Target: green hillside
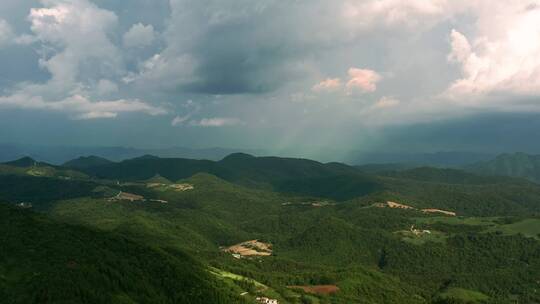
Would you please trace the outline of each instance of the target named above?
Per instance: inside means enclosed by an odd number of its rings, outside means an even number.
[[[173,158],[142,157],[121,162],[94,166],[79,169],[88,174],[99,178],[131,181],[140,180],[147,180],[157,175],[172,181],[189,177],[198,173],[208,173],[237,184],[246,186],[304,195],[309,195],[343,200],[370,193],[382,189],[381,185],[371,177],[363,174],[357,169],[353,167],[336,163],[323,164],[312,160],[274,157],[256,157],[246,154],[237,153],[228,156],[220,161],[196,160]]]
[[[216,296],[243,295],[241,299],[253,304],[255,296],[266,296],[289,304],[312,303],[506,303],[513,301],[532,303],[540,301],[535,281],[540,272],[539,213],[540,185],[520,179],[483,176],[457,170],[422,168],[370,175],[360,174],[356,168],[337,163],[323,164],[306,160],[254,157],[237,153],[219,162],[167,159],[146,157],[94,167],[122,178],[80,180],[12,174],[1,175],[0,197],[11,203],[30,202],[46,214],[38,217],[62,227],[83,226],[94,233],[124,240],[135,246],[147,247],[172,259],[180,255],[191,261],[190,256],[197,259],[195,272],[210,269],[206,280]],[[234,255],[230,248],[255,249],[239,245],[251,239],[271,247],[270,255]],[[338,290],[331,294],[313,294],[291,286],[300,286],[309,290],[320,285]],[[456,212],[458,216],[423,212],[422,209]],[[409,209],[390,208],[389,201]]]
[[[31,203],[36,207],[41,208],[45,208],[56,201],[60,200],[94,195],[93,190],[99,185],[91,181],[75,180],[68,180],[49,177],[42,177],[23,175],[0,175],[0,201],[15,203]]]
[[[226,286],[217,281],[196,261],[177,251],[166,251],[143,246],[121,237],[74,226],[58,223],[27,211],[0,205],[0,228],[3,232],[0,237],[0,295],[3,303],[206,303],[229,303],[239,301]]]
[[[168,200],[167,204],[144,202],[108,202],[98,199],[78,199],[58,203],[52,213],[58,219],[83,224],[124,235],[132,239],[157,246],[174,247],[197,255],[216,267],[254,279],[273,288],[285,300],[287,293],[279,288],[289,285],[336,284],[346,290],[329,298],[330,303],[377,303],[383,289],[389,303],[421,303],[450,298],[438,297],[440,290],[446,288],[460,288],[483,293],[504,303],[514,292],[529,300],[529,292],[534,287],[528,283],[540,265],[535,252],[540,249],[537,241],[516,235],[509,236],[490,234],[488,229],[477,229],[467,224],[448,224],[436,222],[424,224],[416,219],[427,217],[421,212],[370,207],[370,203],[384,201],[385,193],[365,196],[346,202],[316,207],[304,204],[311,199],[263,190],[255,190],[236,185],[207,174],[199,174],[179,182],[193,184],[194,190],[179,192],[171,190],[148,190],[145,183],[130,185],[130,191],[143,194],[152,191],[159,199]],[[262,259],[236,260],[220,252],[220,246],[228,246],[250,239],[259,239],[273,243],[274,256]],[[409,241],[398,231],[407,231],[411,225],[437,231],[443,238],[435,241]],[[431,186],[442,187],[440,183],[418,183],[403,179],[402,184],[423,188]],[[429,201],[410,201],[428,206]],[[364,275],[372,279],[358,281]],[[471,263],[465,267],[461,266],[466,260]],[[510,281],[520,282],[519,288]],[[509,245],[514,251],[504,250]],[[480,258],[483,254],[493,258]]]
[[[65,179],[88,179],[87,175],[78,171],[67,168],[55,166],[46,163],[38,162],[28,157],[24,157],[15,161],[0,163],[0,175],[12,174],[19,175],[23,175],[43,177],[53,177]]]

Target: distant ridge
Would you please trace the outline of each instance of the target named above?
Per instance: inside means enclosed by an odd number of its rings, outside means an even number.
[[[146,183],[152,183],[167,184],[171,184],[173,183],[169,180],[165,178],[158,174],[156,174],[156,175],[149,179],[145,180]]]
[[[330,163],[326,164],[306,159],[271,157],[257,157],[244,153],[233,153],[218,161],[186,159],[182,158],[161,158],[153,156],[145,156],[114,163],[86,167],[79,169],[84,173],[99,178],[130,181],[137,180],[151,180],[157,176],[172,181],[188,178],[198,173],[206,173],[214,175],[226,181],[242,185],[267,189],[271,188],[285,192],[333,198],[342,200],[381,190],[382,186],[373,177],[364,175],[361,171],[353,167],[338,163]]]
[[[21,168],[30,167],[38,164],[40,164],[30,157],[26,156],[16,160],[3,163],[3,164],[15,167],[23,167]]]
[[[160,157],[154,155],[148,154],[147,154],[131,159],[132,160],[138,160],[155,159],[160,159]]]
[[[452,167],[457,168],[483,161],[487,161],[493,159],[497,154],[453,151],[455,152],[414,153],[395,153],[381,151],[383,152],[368,152],[370,153],[357,152],[346,158],[347,162],[356,165],[387,164],[404,164],[408,167],[430,166],[441,167]]]
[[[137,148],[116,146],[102,147],[54,146],[40,146],[17,144],[12,144],[0,143],[0,162],[14,160],[26,156],[31,156],[35,159],[57,165],[62,164],[82,156],[95,156],[107,159],[113,161],[120,161],[146,155],[154,155],[159,157],[176,158],[205,159],[218,161],[234,152],[243,152],[258,155],[266,154],[263,151],[254,149],[244,149],[222,148],[217,147],[213,148],[194,148],[180,147],[158,148]]]
[[[62,166],[70,168],[78,169],[82,169],[97,166],[106,165],[111,163],[113,162],[109,160],[101,157],[95,156],[83,156],[76,159],[71,160],[63,164]]]
[[[246,153],[236,152],[238,153],[233,153],[229,155],[228,155],[221,160],[222,162],[233,161],[242,161],[248,159],[252,159],[256,157],[252,155]]]
[[[466,167],[466,170],[474,173],[486,175],[493,175],[525,178],[536,182],[540,182],[540,155],[531,155],[521,152],[510,154],[501,154],[494,159],[489,161],[480,162]]]

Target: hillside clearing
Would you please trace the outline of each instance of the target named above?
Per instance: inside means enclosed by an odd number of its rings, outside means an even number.
[[[168,189],[174,190],[178,192],[182,192],[192,190],[194,189],[194,185],[185,183],[179,184],[174,184],[154,183],[148,183],[145,185],[149,188],[157,188],[164,191],[165,190],[170,190]]]
[[[340,290],[338,286],[334,285],[305,285],[303,286],[294,285],[290,286],[287,286],[287,288],[294,289],[300,289],[307,293],[315,294],[320,295],[326,295],[335,293],[339,291]]]
[[[109,198],[109,201],[120,201],[125,200],[133,202],[136,201],[143,201],[146,199],[142,196],[126,192],[124,192],[120,191],[117,195],[111,198]]]
[[[236,274],[219,269],[218,268],[210,267],[209,269],[210,273],[211,273],[219,277],[224,278],[230,279],[234,281],[247,281],[253,284],[259,290],[263,291],[269,289],[269,287],[253,279],[245,277],[241,275]]]
[[[409,210],[418,210],[424,213],[433,214],[443,214],[449,216],[455,216],[458,214],[454,213],[456,212],[439,209],[432,208],[418,209],[412,206],[395,202],[391,201],[387,201],[386,203],[376,203],[372,205],[373,207],[382,208],[400,209]]]
[[[416,245],[422,245],[428,242],[435,242],[442,243],[446,240],[447,236],[446,234],[439,231],[428,230],[414,229],[409,230],[405,230],[397,231],[395,233],[401,236],[403,241]]]
[[[234,255],[247,256],[268,256],[272,255],[272,245],[268,243],[261,242],[257,240],[249,240],[223,249],[224,252],[230,253]]]
[[[450,216],[456,216],[456,213],[451,211],[449,211],[438,209],[429,208],[427,209],[422,209],[421,211],[425,213],[439,213]]]
[[[411,206],[394,202],[390,201],[385,202],[387,203],[377,203],[372,206],[374,206],[380,208],[386,208],[399,209],[403,209],[414,210],[415,208]]]

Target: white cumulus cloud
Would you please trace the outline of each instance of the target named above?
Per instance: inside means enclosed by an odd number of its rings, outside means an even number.
[[[205,118],[198,120],[194,120],[189,123],[194,126],[207,127],[217,127],[232,126],[239,125],[243,124],[243,121],[237,118],[229,118],[216,117],[212,118]]]
[[[10,91],[10,95],[0,96],[0,107],[5,108],[25,109],[64,112],[74,119],[114,118],[120,113],[142,113],[150,115],[161,115],[167,112],[164,108],[133,98],[106,100],[100,97],[118,92],[118,85],[110,79],[122,71],[122,55],[109,37],[117,23],[117,16],[113,12],[99,8],[88,0],[42,0],[43,7],[31,9],[28,18],[33,35],[20,36],[16,43],[23,44],[39,42],[42,47],[39,65],[51,74],[51,78],[44,83],[22,82]],[[0,33],[2,30],[2,22],[0,22]]]
[[[351,68],[347,71],[350,78],[346,85],[349,94],[357,90],[364,92],[375,92],[377,88],[377,84],[383,77],[373,70],[367,69]]]
[[[443,95],[455,99],[462,99],[473,98],[477,99],[498,93],[520,95],[540,95],[540,8],[529,5],[535,1],[514,1],[486,2],[480,1],[474,8],[477,18],[476,28],[473,34],[464,34],[456,29],[451,31],[451,52],[448,57],[450,61],[459,65],[461,69],[462,76],[451,84]]]
[[[0,108],[7,108],[54,111],[70,113],[73,118],[78,119],[107,118],[114,118],[120,113],[142,113],[152,115],[162,115],[168,113],[165,109],[160,107],[156,107],[139,100],[127,100],[123,99],[108,101],[104,100],[96,101],[91,101],[88,97],[79,95],[73,95],[61,100],[53,101],[46,101],[40,96],[35,96],[27,95],[23,93],[19,93],[11,96],[4,97],[0,97]]]
[[[31,23],[31,30],[40,42],[58,50],[51,56],[44,57],[39,64],[51,73],[52,77],[47,85],[48,89],[71,90],[81,82],[86,81],[89,77],[107,74],[114,75],[121,67],[121,61],[119,51],[109,38],[110,33],[117,23],[117,16],[112,12],[99,8],[87,0],[62,1],[58,0],[43,1],[45,7],[31,9],[28,19]]]
[[[132,26],[129,31],[124,34],[123,38],[123,42],[124,46],[129,47],[144,47],[152,45],[156,37],[156,34],[152,25],[145,25],[141,23],[137,23]]]
[[[322,92],[326,91],[329,92],[339,90],[342,86],[342,84],[340,78],[328,78],[324,80],[317,84],[312,87],[312,90],[316,92]]]

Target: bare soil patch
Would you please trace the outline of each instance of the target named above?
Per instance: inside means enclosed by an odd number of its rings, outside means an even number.
[[[425,213],[439,213],[451,216],[456,216],[456,213],[451,211],[449,211],[438,209],[428,208],[430,209],[422,209],[421,211]]]
[[[118,201],[125,200],[133,202],[136,201],[145,201],[145,198],[142,196],[126,192],[122,192],[122,191],[115,196],[111,198],[109,198],[109,201]]]
[[[411,210],[417,210],[415,207],[390,201],[385,202],[387,203],[376,203],[372,205],[373,207],[384,208],[402,209]],[[444,210],[432,208],[428,208],[424,209],[420,209],[418,210],[424,213],[438,213],[450,216],[454,216],[458,215],[455,212],[451,211]]]
[[[193,190],[194,188],[194,186],[190,184],[173,184],[168,187],[175,189],[177,191],[184,191]]]
[[[195,187],[191,184],[184,183],[180,184],[173,184],[153,183],[148,183],[145,185],[149,188],[167,188],[172,189],[176,191],[181,192],[191,190],[195,189],[193,188]]]
[[[295,286],[288,286],[288,288],[295,289],[300,289],[307,293],[309,293],[323,295],[331,294],[335,293],[339,291],[339,287],[335,285],[309,285],[299,286],[293,285]]]
[[[257,240],[249,240],[251,241],[246,241],[223,249],[223,251],[233,254],[237,254],[241,256],[270,256],[272,253],[272,245],[268,243],[261,242]]]
[[[387,203],[379,203],[373,205],[376,207],[383,208],[387,208],[404,209],[408,209],[412,210],[415,209],[414,207],[407,205],[394,202],[390,201],[385,202]]]

